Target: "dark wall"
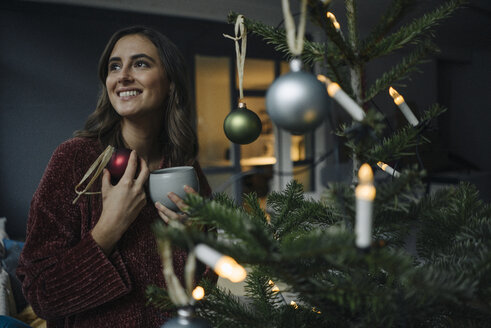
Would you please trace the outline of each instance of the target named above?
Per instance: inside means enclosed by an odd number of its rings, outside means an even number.
[[[223,23],[104,10],[70,6],[26,3],[15,1],[1,2],[0,7],[0,149],[0,215],[8,218],[7,229],[12,238],[23,238],[30,201],[54,149],[63,141],[71,137],[74,130],[80,129],[88,116],[95,108],[99,87],[97,72],[98,59],[108,39],[117,29],[134,24],[142,24],[156,28],[171,38],[179,47],[189,62],[191,72],[194,54],[235,56],[233,42],[223,37],[222,33],[233,34],[233,25]],[[248,44],[248,55],[262,57],[276,56],[271,48],[252,38]]]

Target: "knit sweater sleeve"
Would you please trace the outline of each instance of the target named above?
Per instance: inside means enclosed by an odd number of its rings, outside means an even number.
[[[131,282],[122,259],[118,252],[114,252],[110,257],[106,256],[88,232],[82,235],[82,210],[78,204],[71,204],[75,196],[74,187],[77,183],[74,172],[78,169],[74,159],[82,146],[75,141],[71,140],[62,144],[55,150],[32,200],[28,220],[26,242],[21,255],[17,272],[22,284],[24,294],[36,313],[46,319],[54,319],[79,313],[116,299],[128,293],[131,289]]]

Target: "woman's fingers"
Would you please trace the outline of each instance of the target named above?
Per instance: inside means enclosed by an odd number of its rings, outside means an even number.
[[[183,200],[182,198],[181,198],[176,194],[172,192],[169,192],[168,197],[172,202],[174,202],[179,209],[180,211],[184,212],[187,210],[187,206]]]
[[[104,195],[107,191],[112,185],[110,181],[111,176],[110,175],[109,171],[105,168],[103,169],[102,182],[101,190]]]
[[[187,193],[193,194],[197,194],[197,192],[191,187],[187,185],[184,185],[184,191]]]
[[[172,220],[177,220],[183,223],[189,217],[183,213],[178,213],[168,208],[159,202],[156,202],[155,205],[158,211],[159,215],[164,221],[164,222],[168,223]],[[185,203],[183,199],[173,192],[169,192],[168,198],[176,204],[180,211],[185,212],[188,207]],[[189,194],[194,194],[198,193],[191,187],[186,185],[184,187],[184,191]]]
[[[122,178],[123,179],[130,181],[134,179],[136,173],[137,167],[137,157],[138,157],[135,150],[132,150],[130,154],[130,155],[127,166],[123,175]]]
[[[140,158],[140,170],[137,177],[136,182],[137,183],[142,186],[145,184],[148,179],[150,172],[148,166],[146,162],[143,158]]]
[[[172,220],[177,220],[183,222],[184,222],[187,217],[185,214],[179,214],[171,210],[159,202],[156,202],[155,205],[158,211],[159,216],[164,220],[164,222],[168,223]]]

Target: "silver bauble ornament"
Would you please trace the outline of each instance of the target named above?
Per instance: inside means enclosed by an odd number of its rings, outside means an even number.
[[[239,144],[249,144],[256,140],[261,132],[262,128],[262,124],[257,114],[247,108],[245,103],[240,102],[238,108],[229,113],[225,119],[223,125],[224,131],[228,139],[233,142]]]
[[[206,320],[199,318],[194,317],[194,311],[192,307],[182,307],[177,310],[178,316],[166,322],[161,328],[180,328],[184,327],[189,328],[213,328]]]
[[[327,114],[329,99],[325,86],[314,75],[302,70],[302,63],[300,59],[293,59],[290,63],[290,72],[277,78],[269,88],[266,95],[266,104],[267,112],[273,122],[281,128],[288,131],[293,134],[304,134],[312,131],[322,123]]]

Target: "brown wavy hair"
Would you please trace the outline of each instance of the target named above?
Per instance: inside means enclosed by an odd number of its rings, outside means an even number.
[[[116,42],[124,36],[137,34],[144,37],[151,41],[156,47],[161,61],[166,72],[170,83],[169,92],[166,103],[162,109],[165,113],[164,118],[164,128],[160,135],[160,142],[163,147],[162,151],[168,165],[190,165],[194,163],[198,150],[197,136],[192,124],[192,114],[187,71],[183,56],[174,43],[158,31],[142,26],[132,26],[118,31],[113,34],[99,60],[98,73],[101,84],[101,89],[96,109],[88,118],[83,129],[74,132],[74,137],[82,137],[97,138],[105,148],[109,145],[117,147],[124,147],[124,142],[121,131],[121,117],[114,109],[110,102],[105,82],[108,74],[108,61]]]

